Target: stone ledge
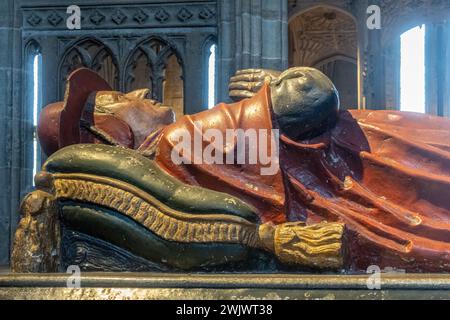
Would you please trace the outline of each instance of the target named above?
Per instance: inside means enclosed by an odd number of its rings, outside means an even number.
[[[408,275],[390,274],[383,274],[381,280],[381,290],[368,290],[367,285],[368,275],[325,275],[261,274],[193,274],[105,273],[83,273],[81,279],[81,288],[77,289],[67,288],[68,274],[16,274],[0,275],[0,299],[54,299],[71,300],[86,299],[90,300],[101,299],[174,299],[178,300],[189,299],[289,299],[331,299],[335,300],[348,299],[378,300],[403,299],[450,299],[450,275],[412,274]]]

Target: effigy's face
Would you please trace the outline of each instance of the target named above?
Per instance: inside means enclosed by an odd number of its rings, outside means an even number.
[[[149,90],[143,89],[126,94],[114,91],[105,91],[97,92],[95,98],[95,108],[97,112],[109,113],[126,122],[132,129],[136,140],[135,145],[142,143],[145,138],[153,131],[175,122],[175,114],[171,108],[163,105],[157,101],[145,98]]]
[[[96,110],[106,111],[118,115],[123,115],[127,112],[133,111],[142,116],[144,120],[158,119],[161,123],[168,124],[172,123],[174,120],[174,114],[171,108],[163,105],[157,101],[145,98],[146,92],[148,90],[140,90],[126,94],[120,92],[112,91],[97,92],[95,99],[95,104]]]
[[[132,110],[136,113],[137,117],[132,120],[138,121],[149,124],[150,123],[158,123],[162,125],[167,125],[173,123],[175,119],[173,111],[170,107],[164,106],[159,103],[149,99],[133,99],[121,102],[116,106],[119,108],[119,115],[123,114],[120,110]],[[113,108],[116,105],[112,105]]]

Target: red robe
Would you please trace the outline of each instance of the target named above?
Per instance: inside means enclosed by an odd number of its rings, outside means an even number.
[[[341,111],[336,127],[320,137],[309,141],[295,142],[284,136],[280,140],[280,170],[274,176],[261,176],[261,163],[252,165],[188,164],[176,166],[171,159],[171,153],[178,140],[172,140],[182,128],[192,133],[196,129],[194,123],[201,123],[202,129],[215,128],[224,131],[228,129],[271,129],[277,126],[271,114],[270,89],[266,85],[255,97],[230,105],[220,104],[213,109],[191,116],[186,116],[163,130],[156,140],[154,136],[151,140],[157,144],[155,161],[170,174],[187,183],[231,194],[244,200],[256,207],[263,222],[305,221],[312,224],[321,221],[343,221],[349,230],[345,245],[347,269],[356,270],[365,270],[371,265],[404,269],[409,271],[450,272],[450,119],[395,111]],[[144,152],[151,144],[149,140],[139,149]],[[233,152],[233,148],[217,151],[222,153]]]

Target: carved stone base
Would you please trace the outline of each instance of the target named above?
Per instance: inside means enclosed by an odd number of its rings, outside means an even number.
[[[21,205],[21,214],[22,218],[18,226],[15,236],[13,249],[11,257],[11,270],[18,273],[35,272],[55,272],[59,271],[60,254],[60,226],[56,201],[53,195],[41,190],[36,190],[26,196]]]
[[[373,300],[418,299],[432,300],[443,299],[450,299],[450,275],[381,275],[381,290],[368,290],[367,285],[368,275],[345,276],[325,275],[307,275],[225,274],[212,274],[208,275],[190,274],[109,273],[81,273],[81,288],[67,288],[67,282],[69,275],[61,274],[0,275],[0,299],[50,299],[73,300],[126,299],[160,299],[175,300],[190,299],[194,300],[241,299],[268,299],[273,300],[284,299],[313,300],[318,299],[335,300],[350,299]]]

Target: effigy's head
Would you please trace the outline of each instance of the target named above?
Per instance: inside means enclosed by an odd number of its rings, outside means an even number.
[[[331,80],[325,75],[317,69],[305,67],[295,67],[287,70],[281,74],[277,81],[271,84],[272,107],[280,130],[283,134],[294,140],[310,139],[320,135],[336,124],[339,105],[339,96],[337,91]]]
[[[145,98],[149,94],[149,89],[141,89],[126,94],[114,91],[101,91],[93,93],[89,99],[94,104],[96,113],[101,113],[110,114],[122,120],[130,126],[133,132],[135,139],[135,146],[139,146],[150,133],[171,124],[175,121],[175,115],[172,108],[163,105],[157,101]]]
[[[128,114],[130,109],[133,109],[140,118],[138,119],[144,120],[148,124],[152,120],[165,125],[169,124],[174,122],[174,113],[171,107],[165,106],[154,100],[145,98],[149,94],[149,89],[142,89],[140,90],[136,90],[126,94],[121,92],[111,91],[100,91],[95,93],[95,111],[109,113],[119,116],[124,114]]]

